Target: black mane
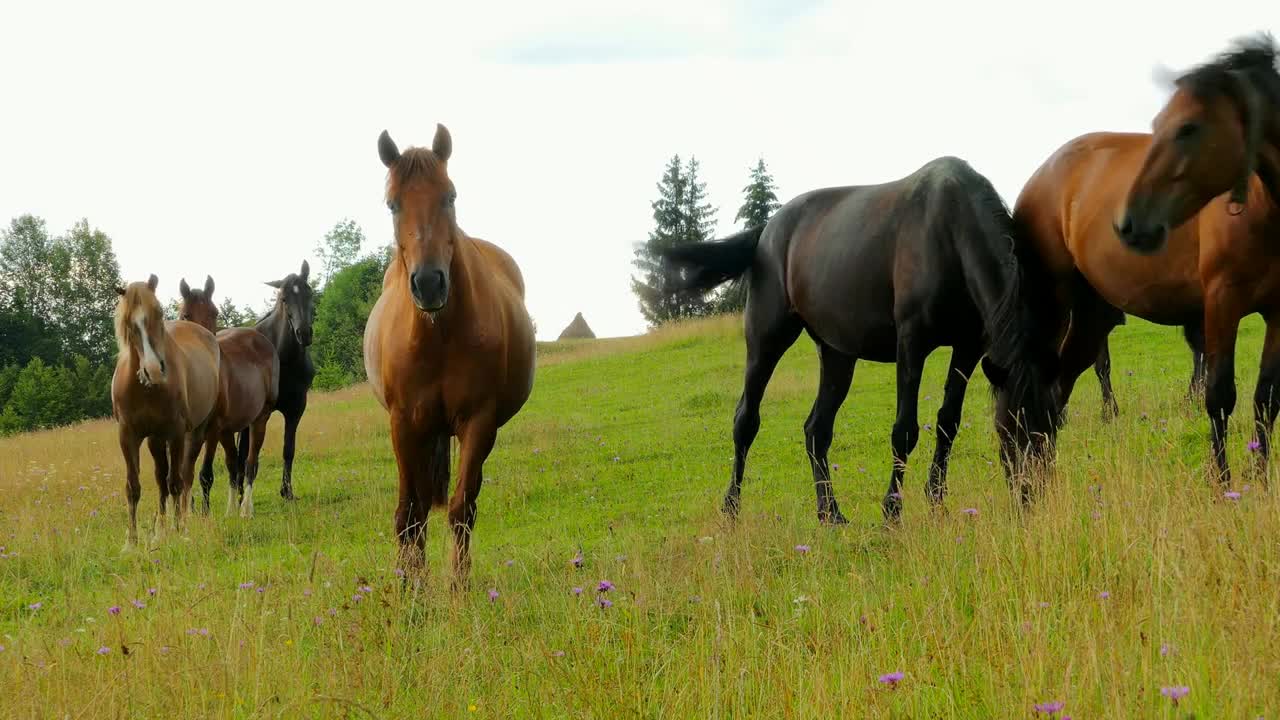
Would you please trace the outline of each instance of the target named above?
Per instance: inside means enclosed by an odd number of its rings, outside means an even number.
[[[1198,94],[1230,93],[1236,77],[1243,75],[1263,96],[1266,102],[1273,105],[1280,104],[1280,71],[1277,67],[1280,51],[1274,38],[1268,31],[1234,41],[1231,48],[1212,59],[1182,74],[1176,81],[1177,86],[1184,86]]]

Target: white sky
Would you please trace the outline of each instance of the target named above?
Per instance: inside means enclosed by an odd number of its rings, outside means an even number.
[[[292,272],[343,215],[357,219],[373,244],[391,239],[375,138],[385,127],[401,147],[430,144],[436,121],[451,128],[459,224],[470,234],[497,242],[521,264],[540,338],[554,338],[579,310],[600,337],[641,333],[645,327],[629,285],[633,244],[647,238],[656,183],[669,156],[697,154],[719,215],[718,234],[730,233],[749,165],[763,154],[784,200],[823,185],[879,182],[906,174],[935,155],[958,154],[990,177],[1009,204],[1035,167],[1068,138],[1093,130],[1145,130],[1166,95],[1152,73],[1159,64],[1180,68],[1208,58],[1237,36],[1280,26],[1280,4],[1273,0],[1006,2],[823,2],[819,0],[699,0],[486,2],[60,2],[0,3],[0,223],[27,211],[44,217],[58,234],[82,216],[111,236],[127,281],[157,273],[163,294],[176,295],[181,276],[196,284],[212,273],[220,296],[259,308],[272,291],[261,283]]]

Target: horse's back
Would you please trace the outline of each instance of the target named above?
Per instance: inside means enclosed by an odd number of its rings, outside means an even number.
[[[188,418],[193,428],[202,424],[215,409],[219,393],[221,354],[215,336],[205,328],[189,321],[177,320],[166,322],[167,329],[184,361],[184,376]]]
[[[274,407],[278,398],[280,385],[280,361],[274,346],[259,332],[251,328],[228,328],[219,332],[216,337],[223,362],[220,372],[224,377],[222,384],[225,392],[233,393],[226,410],[233,411],[236,429],[244,426],[259,416],[263,410]]]

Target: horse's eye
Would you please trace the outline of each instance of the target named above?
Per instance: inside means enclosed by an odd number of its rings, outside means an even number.
[[[1175,134],[1175,139],[1179,141],[1186,141],[1196,136],[1200,129],[1200,125],[1192,122],[1188,122],[1179,127]]]
[[[446,207],[453,207],[456,201],[457,195],[456,191],[451,191],[445,196],[444,203]]]
[[[387,204],[388,208],[393,214],[399,212],[400,206],[397,200],[390,200]]]

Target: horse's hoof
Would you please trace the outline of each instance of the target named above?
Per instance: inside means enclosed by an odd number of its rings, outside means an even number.
[[[818,513],[818,519],[820,524],[831,525],[844,525],[848,524],[848,520],[837,507],[830,508],[830,510]]]
[[[287,501],[292,501],[297,499],[295,495],[291,489],[283,489],[279,492],[282,498]]]

